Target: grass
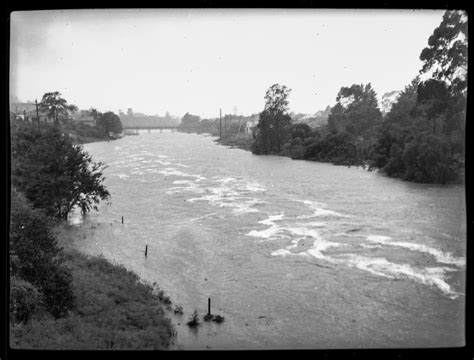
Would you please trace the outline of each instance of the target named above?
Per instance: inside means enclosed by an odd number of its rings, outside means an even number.
[[[74,308],[67,317],[58,319],[48,318],[36,319],[24,325],[13,325],[10,330],[12,347],[23,349],[108,350],[118,349],[123,350],[146,350],[167,349],[174,343],[176,332],[170,320],[166,317],[165,309],[171,301],[160,290],[157,294],[150,285],[141,283],[137,275],[121,266],[112,264],[102,257],[88,257],[75,250],[67,249],[64,254],[66,263],[72,269],[75,300]]]

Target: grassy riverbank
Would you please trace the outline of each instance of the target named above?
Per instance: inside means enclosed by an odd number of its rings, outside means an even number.
[[[63,135],[75,130],[81,137],[98,139],[98,129],[64,125],[60,127],[46,126],[39,130],[29,124],[12,123],[12,178],[9,239],[10,301],[9,305],[10,347],[17,349],[81,349],[96,350],[119,349],[129,350],[168,349],[175,342],[176,332],[166,312],[171,309],[171,301],[157,287],[142,283],[137,275],[100,257],[89,257],[77,251],[74,246],[77,240],[92,235],[93,228],[75,231],[65,221],[71,208],[63,204],[91,210],[90,203],[108,199],[110,195],[102,183],[101,167],[74,145],[72,138]],[[86,194],[83,203],[74,198],[74,193]]]
[[[66,317],[56,319],[46,315],[39,315],[24,324],[15,324],[10,327],[10,343],[13,348],[21,349],[112,350],[152,350],[169,349],[174,343],[176,336],[175,330],[170,320],[166,315],[166,309],[169,305],[169,299],[152,287],[139,281],[138,276],[119,265],[113,264],[101,257],[89,257],[72,248],[66,248],[62,254],[65,265],[71,269],[73,289],[75,299],[73,308]]]

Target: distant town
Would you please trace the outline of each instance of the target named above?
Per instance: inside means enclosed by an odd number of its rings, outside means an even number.
[[[200,133],[208,122],[217,123],[219,117],[201,119],[201,117],[187,113],[180,117],[166,112],[164,116],[146,114],[139,112],[135,112],[131,107],[125,112],[119,109],[118,114],[125,135],[134,133],[126,129],[149,128],[168,128],[179,127],[183,130],[195,130]],[[40,106],[40,103],[31,100],[24,102],[15,97],[10,97],[10,118],[32,123],[37,123],[39,118],[39,124],[53,124],[55,120],[53,116]],[[254,127],[258,125],[259,113],[247,116],[232,114],[223,114],[221,119],[225,124],[225,130],[239,136],[250,136]],[[86,126],[93,128],[98,126],[97,110],[91,106],[89,109],[67,110],[58,114],[58,121],[62,124],[75,124],[81,127]],[[293,124],[304,123],[314,128],[326,125],[332,108],[328,105],[324,110],[319,110],[312,114],[290,112]],[[395,90],[383,94],[379,102],[379,107],[383,115],[389,112],[391,107],[397,100],[400,95],[401,91]],[[208,133],[216,135],[217,128],[214,126]]]

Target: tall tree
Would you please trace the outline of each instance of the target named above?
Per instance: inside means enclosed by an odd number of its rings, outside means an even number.
[[[433,32],[428,41],[428,46],[420,53],[420,58],[424,63],[420,73],[431,73],[438,80],[446,83],[450,96],[443,125],[443,130],[447,135],[455,137],[459,139],[464,137],[465,122],[466,118],[467,91],[468,33],[467,28],[468,24],[466,11],[447,10],[444,15],[443,19],[439,26]]]
[[[259,122],[257,126],[256,135],[252,148],[254,153],[259,154],[279,154],[283,146],[289,139],[291,132],[291,118],[288,112],[288,97],[291,90],[287,86],[278,84],[273,84],[267,91],[265,95],[265,105],[264,109],[260,114]]]
[[[68,116],[68,111],[76,112],[78,109],[76,105],[66,103],[68,101],[61,97],[61,93],[57,91],[53,92],[45,93],[39,105],[39,109],[47,113],[49,117],[54,120],[54,124],[58,124],[59,115]]]
[[[467,86],[467,49],[468,43],[467,20],[467,14],[463,11],[450,10],[445,12],[441,23],[434,31],[428,41],[428,47],[424,48],[420,54],[420,58],[424,63],[420,73],[433,72],[434,77],[451,85],[453,91],[464,91]]]

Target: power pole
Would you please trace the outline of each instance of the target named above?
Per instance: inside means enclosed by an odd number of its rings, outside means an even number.
[[[40,127],[40,121],[38,107],[37,99],[35,99],[36,108],[37,118],[38,126],[38,130]]]
[[[222,126],[221,115],[221,107],[220,110],[220,119],[219,117],[220,121],[219,124],[220,124],[219,128],[220,132],[219,131],[220,135],[220,141],[221,139]]]

